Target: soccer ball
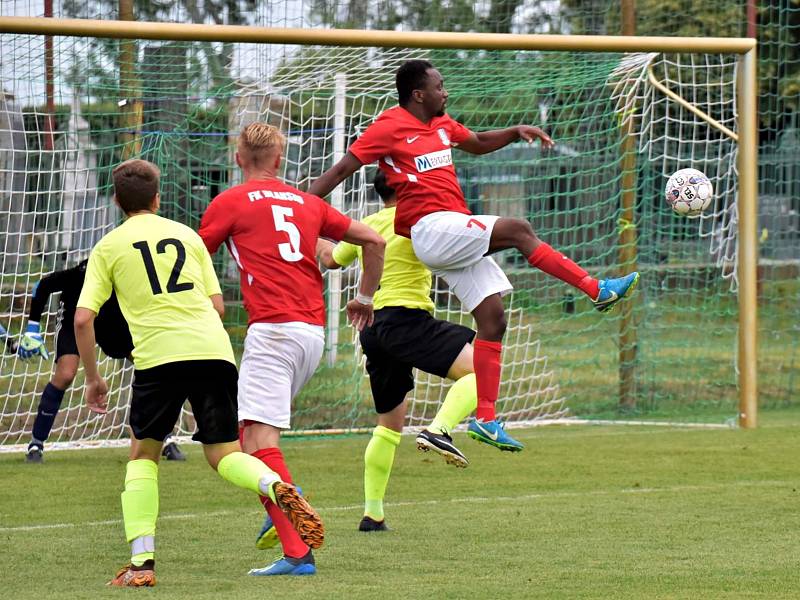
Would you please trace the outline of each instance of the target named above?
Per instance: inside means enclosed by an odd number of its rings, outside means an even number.
[[[665,191],[665,196],[668,204],[673,211],[680,216],[695,217],[701,214],[710,204],[713,197],[713,187],[707,176],[699,170],[688,168],[679,170],[669,177]]]

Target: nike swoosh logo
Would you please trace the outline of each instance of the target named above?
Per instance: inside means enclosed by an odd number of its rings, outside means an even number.
[[[417,140],[420,136],[418,134],[417,136],[411,137],[407,137],[406,140],[408,144],[410,144]]]
[[[498,432],[492,433],[491,433],[483,427],[482,426],[477,420],[475,424],[477,428],[481,430],[484,434],[492,440],[497,441],[499,434]]]
[[[612,296],[608,299],[602,302],[602,304],[607,304],[614,301],[618,299],[618,295],[615,291],[611,291]]]

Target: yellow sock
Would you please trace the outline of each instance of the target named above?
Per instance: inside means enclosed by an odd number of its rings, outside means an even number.
[[[365,463],[364,479],[365,497],[365,515],[377,521],[384,520],[383,500],[394,460],[396,449],[400,442],[401,433],[379,425],[374,430],[370,441],[367,446],[364,459]]]
[[[257,458],[243,452],[232,452],[221,459],[216,469],[222,478],[238,487],[250,490],[262,496],[268,496],[275,503],[273,484],[280,481],[280,477]]]
[[[475,374],[471,373],[456,381],[450,388],[442,405],[431,423],[427,428],[430,431],[440,433],[452,431],[456,426],[477,408],[477,391]]]
[[[154,559],[154,540],[156,524],[158,513],[158,484],[157,480],[158,466],[156,462],[146,459],[129,460],[126,470],[125,488],[121,495],[122,508],[126,537],[132,548],[132,563],[137,566],[141,566],[146,560]]]

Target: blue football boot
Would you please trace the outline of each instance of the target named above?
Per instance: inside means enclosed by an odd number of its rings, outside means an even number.
[[[597,299],[592,301],[596,309],[602,312],[607,312],[617,304],[622,299],[630,296],[636,288],[640,277],[638,272],[633,272],[621,278],[604,279],[599,282],[599,293]]]
[[[251,569],[248,574],[254,576],[267,576],[288,575],[295,576],[312,575],[316,574],[316,568],[313,553],[309,550],[305,557],[299,558],[291,558],[283,556],[278,559],[268,566],[260,569]]]
[[[525,448],[523,444],[514,439],[506,432],[503,424],[496,420],[490,421],[483,421],[472,418],[468,427],[468,435],[475,440],[491,445],[503,451],[519,452]]]

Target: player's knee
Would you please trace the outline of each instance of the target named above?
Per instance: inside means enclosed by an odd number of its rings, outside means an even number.
[[[55,372],[51,380],[51,383],[60,390],[65,390],[69,388],[73,382],[77,372],[73,370],[60,369]]]
[[[495,323],[495,330],[494,332],[496,337],[501,337],[505,334],[507,327],[507,323],[506,319],[505,314],[501,314],[498,318]]]
[[[498,294],[493,297],[488,298],[477,307],[473,312],[477,327],[478,338],[486,340],[497,341],[501,340],[506,330],[506,319],[503,305]]]
[[[449,369],[447,376],[454,381],[458,380],[467,375],[474,372],[474,350],[472,344],[467,343]]]
[[[405,417],[396,415],[390,414],[382,414],[378,416],[377,425],[397,432],[402,433],[404,425]]]
[[[403,428],[404,426],[407,409],[406,400],[404,399],[399,405],[389,412],[378,414],[377,423],[378,425],[394,431],[402,433]]]
[[[512,223],[511,232],[516,245],[520,245],[538,239],[531,224],[526,219],[512,219]]]
[[[483,339],[498,341],[502,339],[505,333],[507,326],[507,324],[504,313],[501,313],[494,318],[484,323],[479,324],[478,329],[479,337]]]
[[[51,382],[55,386],[62,390],[66,390],[72,383],[76,376],[80,362],[77,353],[75,354],[67,354],[60,356],[56,362],[55,369]]]

